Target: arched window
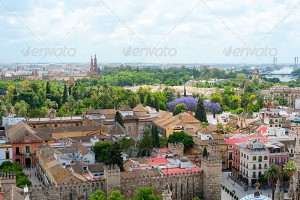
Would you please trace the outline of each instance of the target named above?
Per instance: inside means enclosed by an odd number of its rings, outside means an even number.
[[[268,156],[264,156],[264,160],[268,160]]]
[[[253,161],[257,160],[256,159],[256,156],[253,156]]]

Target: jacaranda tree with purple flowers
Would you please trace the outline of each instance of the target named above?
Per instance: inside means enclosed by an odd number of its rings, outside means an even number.
[[[196,107],[197,101],[198,103],[198,98],[188,97],[181,97],[183,98],[178,98],[168,103],[167,104],[168,109],[173,112],[174,109],[177,104],[182,104],[183,102],[186,106],[186,110],[189,111],[194,111]]]
[[[181,97],[183,98],[178,98],[168,103],[167,104],[168,109],[173,112],[176,105],[184,103],[186,106],[186,110],[189,111],[195,111],[197,106],[198,98],[188,97]],[[203,100],[203,104],[206,112],[211,112],[214,116],[215,118],[215,114],[220,113],[222,109],[219,103],[210,102],[209,100]]]

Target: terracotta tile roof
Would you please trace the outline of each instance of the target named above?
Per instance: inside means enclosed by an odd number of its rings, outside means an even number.
[[[157,169],[151,169],[147,170],[136,170],[128,172],[121,172],[121,180],[124,179],[132,178],[133,179],[137,178],[141,178],[145,176],[160,176],[159,170]]]
[[[75,172],[79,174],[81,174],[85,173],[84,171],[84,167],[87,167],[88,165],[87,163],[79,161],[74,161],[72,166],[71,167],[74,171]]]
[[[140,118],[144,117],[148,117],[150,115],[146,112],[135,112],[133,113],[134,117]]]
[[[87,125],[83,126],[73,126],[55,127],[45,127],[32,129],[39,133],[52,133],[69,132],[86,131],[97,131],[102,129],[103,127],[103,125]]]
[[[23,195],[23,191],[22,189],[17,187],[13,185],[12,184],[9,188],[8,187],[4,193],[4,200],[23,200],[25,199]]]
[[[133,109],[134,112],[147,112],[147,111],[143,106],[141,103],[139,104],[134,108]]]
[[[182,168],[177,168],[163,169],[161,170],[163,174],[167,175],[178,174],[182,174],[194,172],[194,173],[196,172],[200,172],[203,170],[199,169],[201,168],[195,167],[190,169]]]
[[[167,158],[160,157],[156,157],[158,158],[148,158],[148,162],[151,166],[158,165],[164,165],[169,163],[171,162],[166,159]]]
[[[124,127],[123,127],[117,122],[115,122],[114,125],[112,125],[106,133],[106,134],[111,135],[126,135],[126,131]]]
[[[121,107],[117,110],[122,111],[133,111],[133,109],[126,105]]]
[[[232,145],[236,143],[241,143],[246,142],[251,138],[247,137],[249,138],[240,138],[228,139],[224,139],[226,143],[226,144],[231,145]],[[269,141],[268,138],[264,137],[257,137],[257,138],[262,140],[263,142],[267,142]]]
[[[22,121],[21,121],[16,124],[7,128],[6,131],[8,137],[13,144],[13,142],[24,141],[26,136],[27,134],[28,139],[42,142],[43,140],[36,135],[36,133],[30,126],[26,124]]]
[[[60,152],[65,153],[72,153],[79,152],[82,154],[80,155],[85,155],[89,153],[93,153],[90,150],[79,142],[78,141],[74,141],[74,143],[66,149],[62,150],[60,150]]]
[[[242,112],[242,113],[239,114],[239,118],[240,117],[248,119],[253,119],[253,116],[251,114]]]
[[[91,173],[102,172],[104,171],[104,165],[101,163],[97,163],[89,165],[88,164],[88,169]]]

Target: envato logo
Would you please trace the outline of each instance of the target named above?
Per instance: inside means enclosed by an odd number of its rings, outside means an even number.
[[[269,48],[266,46],[267,47],[257,48],[234,48],[232,47],[226,48],[223,50],[223,54],[226,56],[233,56],[238,57],[253,56],[261,57],[265,56],[265,57],[269,56],[273,57],[277,55],[278,51],[276,48]]]
[[[156,48],[133,48],[130,46],[126,48],[124,48],[122,52],[124,56],[136,56],[134,57],[142,56],[146,57],[155,56],[159,57],[160,56],[167,56],[171,57],[176,55],[177,53],[177,49],[175,48],[169,48],[165,46],[166,47]]]
[[[37,57],[44,57],[49,56],[49,57],[53,56],[58,57],[71,57],[76,55],[76,49],[74,48],[61,47],[45,48],[47,47],[40,48],[42,47],[30,47],[30,46],[28,47],[23,49],[22,51],[22,55],[26,57],[28,56]]]

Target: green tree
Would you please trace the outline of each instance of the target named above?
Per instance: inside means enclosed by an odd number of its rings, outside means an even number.
[[[63,103],[65,103],[67,101],[68,97],[68,92],[66,84],[64,84],[63,98]]]
[[[106,141],[104,142],[99,143],[101,142],[99,142],[95,143],[94,148],[93,146],[93,150],[95,154],[96,159],[98,162],[102,162],[106,164],[108,164],[110,160],[109,155],[109,154],[112,144],[111,142]]]
[[[218,93],[213,93],[210,98],[211,103],[212,102],[221,104],[222,102],[222,98],[221,94],[217,92]]]
[[[193,197],[192,200],[202,200],[198,197]]]
[[[104,192],[100,190],[96,190],[89,198],[89,200],[105,200],[106,198],[106,196]]]
[[[125,128],[124,123],[123,117],[122,116],[120,112],[118,110],[115,115],[115,122],[118,122],[121,126]]]
[[[151,132],[153,144],[154,147],[160,147],[158,131],[157,126],[153,125],[151,128]]]
[[[135,144],[135,142],[132,138],[122,137],[118,142],[122,151],[125,152],[129,152],[127,151],[131,149],[129,148],[134,148]]]
[[[116,143],[113,143],[109,150],[108,154],[109,160],[109,164],[113,165],[114,164],[118,165],[121,171],[124,171],[123,160],[121,152],[121,149],[119,143],[115,142]]]
[[[268,180],[269,178],[270,184],[271,182],[272,192],[272,200],[274,200],[275,185],[277,180],[280,176],[280,170],[279,166],[278,166],[273,163],[272,163],[265,172],[265,175]]]
[[[207,156],[208,158],[208,154],[207,149],[205,146],[202,153],[202,156],[206,158]]]
[[[179,131],[181,132],[175,132],[169,136],[168,141],[168,143],[176,143],[180,142],[184,144],[184,148],[186,149],[191,148],[194,144],[193,137],[187,134],[183,131]]]
[[[197,104],[195,114],[195,118],[202,122],[209,122],[207,121],[206,112],[203,104],[203,100],[199,98]]]
[[[21,188],[23,188],[27,185],[29,188],[32,184],[31,181],[25,176],[21,176],[23,177],[18,178],[18,180],[16,180],[16,185]]]
[[[186,111],[186,107],[185,103],[180,103],[182,104],[177,104],[174,108],[173,112],[173,116],[175,116],[181,113]]]
[[[161,200],[161,196],[157,195],[154,194],[154,188],[152,187],[142,187],[144,188],[140,188],[139,187],[138,192],[134,199],[137,200]]]
[[[297,170],[297,166],[296,165],[293,161],[288,161],[290,162],[285,163],[283,168],[284,172],[286,172],[288,176],[292,176]]]
[[[124,195],[123,196],[119,190],[112,190],[107,198],[107,200],[125,200]]]
[[[48,98],[51,93],[51,89],[50,84],[48,81],[46,84],[46,97]]]
[[[138,148],[138,156],[150,156],[151,153],[153,148],[153,143],[151,134],[151,130],[149,126],[146,126],[143,131],[143,136],[141,140],[140,141]]]

